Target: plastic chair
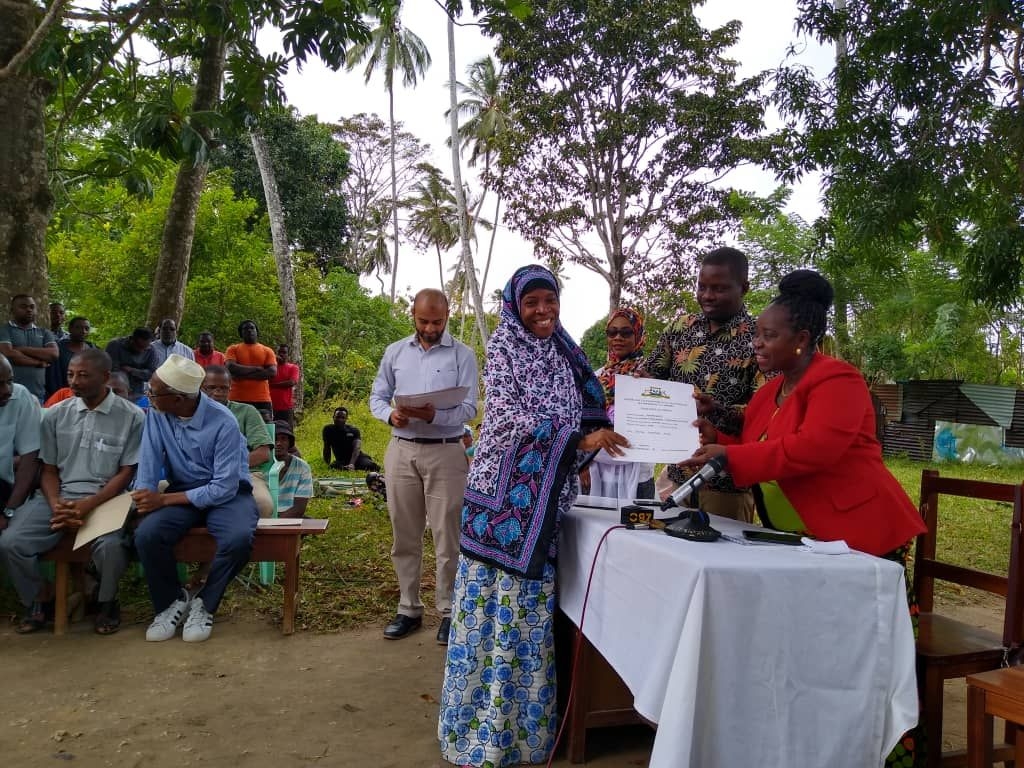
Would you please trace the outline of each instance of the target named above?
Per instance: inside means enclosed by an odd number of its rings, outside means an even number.
[[[1024,533],[1022,529],[1022,507],[1024,503],[1024,484],[1016,485],[941,477],[936,470],[924,470],[922,474],[920,510],[928,530],[917,538],[913,582],[920,607],[917,655],[918,688],[922,703],[922,719],[927,740],[926,761],[928,768],[937,768],[953,756],[942,754],[943,684],[946,679],[955,679],[1016,663],[1024,640]],[[938,501],[940,494],[1011,503],[1013,508],[1009,534],[1011,539],[1008,575],[994,574],[941,561],[935,557],[938,521]],[[934,606],[934,583],[936,579],[983,590],[1006,598],[1002,636],[933,612]]]

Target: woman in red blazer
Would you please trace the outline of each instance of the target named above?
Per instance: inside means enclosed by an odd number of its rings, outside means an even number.
[[[753,346],[759,370],[781,373],[757,391],[747,407],[740,438],[719,433],[703,419],[699,423],[704,444],[686,464],[699,467],[715,456],[725,456],[728,470],[738,485],[761,484],[767,516],[775,528],[804,531],[823,540],[844,539],[852,548],[875,555],[893,554],[926,528],[914,504],[883,464],[880,445],[875,436],[875,416],[868,389],[859,371],[850,364],[814,351],[825,334],[825,319],[833,297],[832,287],[824,277],[810,270],[798,270],[782,278],[778,295],[759,317]]]

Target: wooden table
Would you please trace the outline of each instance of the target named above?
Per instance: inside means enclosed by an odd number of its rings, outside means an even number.
[[[298,595],[301,542],[304,535],[318,535],[326,532],[329,520],[308,518],[295,525],[256,528],[250,562],[283,562],[285,571],[282,634],[293,634]],[[68,621],[67,602],[70,562],[88,562],[91,556],[90,546],[84,546],[77,550],[73,549],[74,533],[65,536],[57,546],[40,559],[55,562],[55,606],[54,633],[60,635],[66,632]],[[206,528],[192,528],[174,549],[178,562],[207,562],[212,560],[216,551],[216,543]]]
[[[1024,768],[1024,667],[1009,667],[966,677],[968,687],[968,711],[967,752],[968,768],[991,768],[994,759],[1014,760],[1017,768]],[[1015,740],[1015,747],[996,751],[993,745],[993,717],[999,717],[1007,721],[1007,740]]]

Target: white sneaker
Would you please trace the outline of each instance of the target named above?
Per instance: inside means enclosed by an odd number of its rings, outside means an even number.
[[[146,640],[154,642],[166,641],[173,638],[187,611],[190,601],[187,591],[182,590],[182,597],[175,601],[167,608],[156,616],[146,632]]]
[[[201,642],[208,639],[212,631],[213,617],[206,609],[202,599],[197,597],[192,600],[189,613],[184,625],[183,638],[184,642]]]

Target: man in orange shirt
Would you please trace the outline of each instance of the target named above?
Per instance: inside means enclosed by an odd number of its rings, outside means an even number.
[[[277,373],[277,360],[274,350],[258,342],[258,327],[253,320],[244,320],[237,326],[242,343],[232,345],[226,351],[225,356],[231,377],[230,400],[250,404],[262,412],[273,412],[273,405],[271,400],[269,382]]]

